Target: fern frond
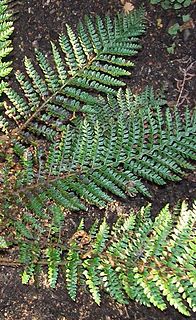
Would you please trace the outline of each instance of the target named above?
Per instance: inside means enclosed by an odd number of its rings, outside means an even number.
[[[113,199],[108,192],[121,197],[132,196],[139,192],[149,196],[149,192],[144,184],[144,180],[148,180],[159,185],[164,185],[167,180],[179,181],[184,173],[184,168],[194,168],[189,165],[188,158],[195,159],[195,126],[192,120],[194,116],[190,117],[189,125],[176,118],[176,113],[170,115],[174,120],[170,121],[170,134],[168,134],[168,112],[161,113],[162,100],[153,98],[153,91],[147,88],[145,92],[134,98],[128,88],[124,94],[120,91],[116,99],[109,99],[106,108],[110,109],[110,114],[104,119],[108,121],[107,127],[93,115],[88,116],[75,128],[69,125],[63,130],[61,140],[56,141],[50,146],[49,153],[44,157],[48,159],[38,167],[43,169],[36,170],[32,159],[27,157],[28,149],[20,157],[23,161],[24,171],[21,171],[22,182],[30,187],[26,193],[24,185],[22,192],[24,205],[29,195],[37,197],[37,193],[30,186],[35,180],[40,193],[44,192],[48,199],[53,199],[54,203],[68,209],[76,210],[85,209],[84,201],[103,207]],[[178,134],[176,130],[176,121],[178,121]],[[188,110],[185,115],[188,117]],[[144,103],[143,108],[140,103]],[[191,123],[193,124],[191,132]]]
[[[111,244],[108,248],[107,251],[109,255],[111,254],[115,260],[114,262],[117,263],[118,259],[124,260],[125,264],[129,256],[128,249],[127,251],[128,244],[130,240],[131,231],[134,229],[135,225],[135,216],[132,214],[130,214],[130,218],[129,216],[121,225],[122,221],[119,219],[117,220],[117,224],[113,225],[112,234],[112,236],[113,240]],[[120,221],[120,226],[119,224]]]
[[[86,17],[84,23],[79,23],[78,35],[66,24],[66,35],[60,35],[58,43],[51,43],[51,60],[41,51],[35,50],[36,61],[35,65],[26,57],[24,61],[25,72],[16,71],[18,90],[10,87],[2,80],[0,84],[0,93],[5,92],[9,100],[0,105],[0,129],[7,134],[0,139],[3,162],[0,179],[4,186],[0,190],[1,217],[8,219],[13,235],[12,245],[19,246],[19,264],[25,265],[22,275],[22,283],[26,284],[35,276],[39,265],[48,265],[48,278],[51,288],[56,287],[60,265],[65,276],[67,291],[72,299],[76,300],[78,284],[85,283],[96,303],[101,304],[101,291],[103,287],[118,303],[127,303],[129,298],[149,306],[153,305],[164,311],[167,307],[165,299],[185,316],[190,315],[190,310],[196,310],[195,239],[195,209],[189,209],[184,202],[179,212],[179,219],[173,222],[169,206],[165,206],[153,222],[150,216],[150,206],[141,209],[136,216],[132,210],[128,218],[119,217],[111,229],[104,218],[101,224],[96,223],[86,232],[83,219],[66,246],[62,235],[65,224],[65,209],[78,210],[86,210],[86,203],[94,204],[101,208],[113,201],[112,194],[125,199],[127,195],[134,196],[138,191],[149,196],[149,192],[144,184],[146,179],[162,186],[167,180],[178,181],[184,173],[184,169],[194,169],[189,160],[195,160],[195,116],[187,108],[182,121],[177,110],[161,109],[165,102],[162,98],[155,98],[153,91],[149,86],[141,95],[134,95],[129,89],[122,91],[125,84],[121,77],[130,75],[130,68],[134,65],[127,58],[137,53],[140,48],[139,37],[144,31],[144,13],[142,9],[127,15],[119,15],[112,21],[111,17],[93,19]],[[0,2],[0,77],[4,78],[11,70],[11,62],[4,60],[12,49],[10,38],[13,29],[11,15],[8,11],[8,0]],[[6,231],[0,238],[0,247],[4,249],[9,248]],[[41,241],[43,236],[48,242]]]
[[[83,112],[88,113],[88,110],[93,110],[100,100],[94,93],[111,94],[116,95],[116,88],[126,85],[119,77],[131,74],[126,68],[132,65],[129,61],[125,60],[122,56],[130,56],[137,53],[140,47],[137,43],[139,40],[137,36],[144,32],[144,13],[142,8],[129,16],[117,16],[112,23],[110,19],[111,28],[117,28],[113,38],[108,33],[108,17],[102,20],[99,16],[94,21],[87,17],[84,22],[79,24],[78,35],[74,33],[70,26],[66,25],[66,34],[60,35],[58,43],[51,43],[51,56],[54,63],[50,63],[48,59],[43,52],[36,50],[35,55],[36,55],[37,67],[27,58],[25,58],[25,73],[17,73],[16,78],[22,93],[18,93],[10,88],[6,88],[6,93],[10,101],[9,105],[5,106],[7,115],[11,119],[16,120],[21,130],[30,130],[37,136],[53,129],[51,123],[54,123],[59,117],[58,110],[64,110],[65,114],[64,119],[61,118],[60,123],[65,124],[72,116],[72,112]],[[42,123],[37,122],[38,115],[44,114],[46,118],[42,117]],[[51,113],[51,106],[56,113]],[[107,55],[110,59],[104,60]],[[46,133],[45,138],[50,138]],[[55,129],[58,133],[57,125]],[[47,120],[49,115],[50,121]],[[54,135],[50,136],[54,139]]]
[[[5,133],[7,134],[8,133],[9,123],[8,121],[4,116],[0,115],[0,130]],[[3,92],[5,87],[1,86],[1,85],[0,83],[1,89],[0,87],[0,92]]]
[[[56,206],[52,206],[50,209],[53,214],[53,216],[50,229],[52,235],[57,234],[59,237],[60,239],[60,233],[64,220],[64,215],[60,207]]]
[[[150,216],[151,206],[142,207],[136,215],[132,210],[129,217],[119,217],[110,228],[105,218],[99,227],[97,221],[92,225],[89,231],[85,229],[83,218],[76,231],[65,246],[64,243],[61,249],[51,244],[47,244],[46,252],[47,260],[40,260],[41,253],[46,249],[40,249],[37,241],[19,242],[20,252],[20,263],[25,265],[22,279],[26,284],[32,276],[36,275],[36,264],[48,264],[48,276],[50,285],[55,288],[60,264],[66,281],[68,293],[72,299],[76,299],[78,285],[85,283],[97,305],[101,303],[101,289],[105,290],[115,300],[120,303],[128,303],[128,298],[148,306],[153,305],[164,311],[167,307],[165,299],[181,313],[188,316],[191,310],[195,310],[196,295],[194,289],[196,285],[195,268],[195,250],[196,246],[195,237],[195,204],[191,210],[184,201],[180,208],[174,209],[176,219],[172,220],[169,205],[165,206],[153,221]],[[57,224],[62,224],[62,216],[58,208],[52,207],[54,217],[59,216]]]

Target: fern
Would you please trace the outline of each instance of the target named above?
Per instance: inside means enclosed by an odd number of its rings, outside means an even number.
[[[81,270],[82,263],[80,255],[80,247],[77,241],[77,240],[81,238],[83,234],[83,229],[84,225],[83,224],[83,220],[81,220],[80,224],[78,227],[77,231],[72,237],[70,240],[69,249],[67,255],[67,261],[64,267],[63,268],[63,272],[65,275],[66,281],[66,285],[68,292],[68,293],[71,298],[71,299],[75,301],[77,293],[77,289],[79,273],[79,267]]]
[[[83,264],[84,269],[85,269],[83,273],[85,275],[86,279],[86,283],[90,291],[95,302],[99,305],[100,305],[101,301],[100,289],[99,289],[101,282],[100,278],[101,274],[101,273],[98,268],[100,265],[100,261],[99,257],[96,257],[92,259],[86,259]]]
[[[106,116],[104,124],[95,116],[88,116],[75,128],[68,126],[62,135],[61,139],[50,146],[49,153],[39,156],[47,159],[33,166],[32,161],[37,150],[27,149],[21,156],[21,162],[24,168],[17,178],[17,187],[14,191],[14,195],[21,207],[26,207],[34,216],[41,208],[47,208],[47,203],[51,201],[58,206],[73,210],[85,210],[85,201],[103,207],[112,200],[111,193],[124,198],[128,195],[134,195],[137,191],[149,196],[149,192],[144,184],[144,180],[148,180],[159,185],[164,185],[167,180],[179,181],[185,169],[194,167],[188,162],[188,158],[195,159],[195,118],[186,112],[185,123],[180,119],[176,110],[172,114],[167,108],[165,114],[160,110],[164,100],[155,98],[151,89],[147,88],[145,93],[135,97],[128,89],[123,93],[120,89],[116,100],[112,100],[115,107],[114,112]],[[27,157],[29,152],[33,153]],[[49,211],[50,207],[44,210]]]
[[[77,37],[67,25],[67,35],[61,35],[58,45],[52,44],[52,55],[56,67],[50,65],[43,53],[36,52],[37,62],[41,70],[37,70],[29,59],[25,58],[26,74],[17,73],[16,77],[24,94],[16,92],[12,87],[6,90],[10,103],[6,102],[5,112],[10,119],[14,119],[18,126],[3,137],[2,156],[5,161],[2,166],[2,178],[3,188],[0,187],[2,215],[5,219],[9,216],[16,231],[17,238],[24,237],[30,239],[43,236],[46,217],[51,217],[61,209],[86,210],[86,203],[94,204],[102,208],[109,202],[113,201],[112,194],[124,198],[135,195],[138,191],[149,197],[150,195],[144,183],[144,179],[160,185],[165,184],[167,180],[179,181],[185,170],[194,168],[187,159],[195,159],[195,146],[194,139],[195,127],[194,118],[187,109],[185,115],[185,123],[180,120],[177,110],[172,113],[168,109],[162,113],[161,107],[165,102],[160,98],[155,98],[153,90],[149,88],[136,97],[130,90],[115,89],[121,85],[118,75],[124,75],[131,63],[123,57],[131,55],[139,36],[144,30],[142,9],[127,16],[117,16],[113,21],[108,17],[103,21],[97,16],[95,23],[89,18],[79,25]],[[110,93],[106,97],[98,95],[88,81],[94,81],[115,90],[115,94]],[[69,113],[72,117],[71,121],[62,117]],[[48,113],[49,109],[55,111],[55,118]],[[87,81],[85,86],[76,86],[76,80],[83,85]],[[81,117],[83,106],[87,112]],[[51,235],[55,232],[51,225]],[[76,117],[76,110],[80,111]],[[36,139],[34,134],[39,134]]]
[[[22,282],[23,284],[27,284],[34,274],[34,273],[36,269],[36,263],[40,254],[40,249],[38,243],[34,242],[35,243],[27,243],[21,242],[19,246],[20,250],[19,255],[20,261],[21,263],[26,265],[26,266],[22,273]]]
[[[12,69],[12,61],[6,61],[6,59],[9,54],[13,49],[12,46],[12,42],[10,38],[13,32],[12,12],[9,9],[9,5],[8,7],[9,1],[7,0],[1,0],[0,3],[0,98],[6,89],[8,84],[7,83],[7,82],[3,80],[8,76]],[[6,132],[9,124],[8,125],[8,120],[3,116],[2,107],[2,101],[0,104],[0,130],[4,132]],[[0,141],[0,147],[1,145],[1,139]]]
[[[48,277],[49,283],[52,288],[55,288],[58,275],[58,264],[60,261],[61,260],[60,257],[61,252],[56,248],[50,248],[52,247],[46,249],[46,255],[48,259]]]
[[[0,4],[0,78],[4,78],[10,73],[12,69],[11,65],[12,61],[4,61],[4,60],[9,54],[12,50],[13,49],[11,43],[10,37],[13,32],[13,28],[12,15],[11,11],[9,11],[8,5],[9,1],[7,0],[2,0]],[[2,81],[1,80],[0,87],[0,94],[4,91],[5,85],[6,84]]]
[[[59,266],[61,266],[65,279],[68,293],[72,299],[76,299],[78,285],[83,283],[89,290],[96,304],[101,304],[101,290],[105,290],[114,299],[120,303],[128,303],[128,299],[133,299],[147,306],[153,305],[164,311],[167,307],[166,300],[180,312],[186,316],[190,315],[190,310],[196,311],[196,297],[194,289],[196,285],[195,272],[195,232],[194,228],[196,215],[195,204],[191,210],[184,201],[181,206],[175,209],[175,220],[167,204],[153,221],[150,217],[151,206],[149,205],[140,209],[137,214],[131,211],[129,217],[121,217],[109,228],[105,218],[98,228],[97,222],[91,226],[90,230],[85,230],[83,219],[76,231],[68,241],[61,249],[47,244],[46,254],[47,260],[41,258],[38,242],[32,242],[28,244],[20,243],[20,263],[25,265],[22,280],[26,284],[32,276],[36,275],[35,269],[38,263],[42,265],[48,264],[48,279],[51,286],[55,287],[57,279]],[[42,248],[42,253],[46,249]]]
[[[93,247],[93,254],[100,254],[103,250],[104,246],[105,248],[105,243],[107,239],[108,235],[108,226],[105,220],[104,220],[102,224],[101,224],[99,229],[96,235],[95,241],[92,247]]]
[[[141,209],[136,217],[132,211],[127,219],[119,218],[110,230],[105,218],[100,225],[96,221],[89,231],[85,231],[83,219],[66,246],[63,240],[62,231],[65,226],[65,210],[85,210],[87,202],[102,208],[113,200],[113,195],[123,198],[134,195],[138,192],[151,196],[144,182],[149,181],[163,186],[168,180],[179,181],[186,169],[194,169],[189,160],[195,160],[195,117],[187,108],[182,122],[177,110],[171,111],[166,107],[163,99],[155,96],[152,89],[148,88],[139,95],[134,95],[129,89],[121,90],[126,84],[122,78],[130,75],[130,68],[134,64],[128,59],[140,50],[139,37],[144,31],[144,10],[140,9],[127,16],[119,15],[112,21],[109,16],[102,20],[99,16],[93,20],[88,17],[79,25],[77,36],[68,24],[65,35],[60,35],[58,43],[51,43],[51,60],[47,59],[44,53],[36,50],[36,66],[26,56],[24,61],[25,72],[16,71],[17,85],[13,88],[2,82],[0,92],[5,92],[7,96],[0,114],[1,144],[0,155],[2,159],[0,178],[2,186],[0,190],[1,224],[11,227],[12,234],[7,235],[5,229],[0,239],[0,247],[6,249],[10,245],[19,247],[19,264],[25,265],[21,281],[26,284],[35,277],[40,266],[48,265],[48,279],[51,287],[55,288],[61,266],[68,293],[74,301],[77,296],[77,289],[79,284],[85,283],[96,303],[101,304],[101,289],[105,289],[118,303],[128,303],[128,297],[148,306],[153,305],[163,310],[167,307],[165,299],[182,313],[189,316],[189,309],[196,310],[194,261],[195,257],[195,241],[193,229],[195,218],[195,209],[189,210],[183,202],[179,220],[174,223],[167,205],[153,222],[150,216],[150,206]],[[11,50],[10,36],[13,30],[11,18],[6,1],[1,1],[0,8],[2,14],[0,22],[0,61],[3,78],[11,71],[11,62],[4,62],[4,58]]]
[[[15,131],[20,134],[24,131],[28,131],[38,136],[42,134],[49,140],[54,140],[57,135],[63,131],[68,121],[73,120],[77,113],[83,113],[94,112],[94,109],[101,99],[96,93],[116,95],[116,88],[127,85],[118,77],[130,75],[129,69],[134,64],[125,59],[126,56],[130,57],[136,54],[140,48],[139,42],[139,36],[144,33],[144,10],[141,9],[128,16],[118,15],[113,21],[107,16],[103,21],[100,17],[96,17],[95,22],[87,16],[84,22],[79,24],[77,36],[73,31],[70,26],[66,25],[66,34],[59,35],[59,40],[57,44],[51,43],[51,56],[54,64],[51,64],[42,51],[35,50],[37,68],[26,56],[24,63],[25,65],[25,73],[18,71],[16,74],[16,79],[20,88],[19,93],[10,87],[5,90],[10,103],[5,103],[5,115],[15,123],[19,128]]]

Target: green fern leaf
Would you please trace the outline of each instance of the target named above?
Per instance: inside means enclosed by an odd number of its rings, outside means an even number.
[[[60,252],[58,248],[54,248],[50,247],[46,249],[46,255],[48,259],[48,275],[49,283],[52,288],[55,288],[57,280],[58,274],[58,265],[61,259],[60,258]]]
[[[79,254],[77,251],[77,246],[76,244],[72,244],[70,249],[67,255],[67,262],[65,271],[66,273],[66,286],[68,291],[69,297],[70,295],[71,299],[75,301],[77,292],[78,276],[78,268],[81,262],[80,259]]]
[[[96,258],[85,260],[85,262],[83,264],[84,270],[85,268],[84,272],[83,272],[86,278],[86,283],[89,288],[90,291],[95,302],[99,305],[100,305],[101,299],[99,288],[100,284],[100,275],[98,271],[98,269],[100,265],[100,259],[96,257]]]
[[[110,294],[117,302],[122,304],[127,303],[127,301],[124,295],[121,284],[119,281],[118,275],[117,273],[111,266],[108,262],[106,262],[99,268],[101,268],[101,272],[100,275],[102,279],[104,287]]]
[[[12,15],[11,11],[10,11],[8,6],[9,0],[4,0],[6,1],[1,1],[0,6],[0,79],[5,78],[12,70],[11,61],[5,61],[5,59],[10,53],[13,49],[11,39],[10,41],[10,36],[12,35],[14,28],[13,29]],[[0,97],[4,91],[5,93],[5,91],[7,87],[7,83],[2,80],[0,82]],[[5,131],[5,123],[4,125],[0,125],[0,130],[2,126],[3,131]],[[0,120],[2,116],[0,113]]]
[[[107,240],[109,232],[109,228],[105,220],[104,218],[104,220],[100,226],[93,245],[93,252],[96,254],[100,254],[103,250],[105,246],[105,243]]]
[[[84,24],[80,23],[78,30],[78,36],[74,33],[70,26],[66,25],[66,35],[60,35],[58,44],[51,42],[51,55],[54,63],[51,64],[46,57],[41,51],[36,50],[36,55],[37,67],[26,57],[24,62],[26,71],[26,75],[17,73],[16,78],[23,92],[19,94],[10,88],[6,88],[6,93],[11,103],[5,106],[7,115],[20,125],[20,130],[29,130],[36,135],[43,135],[50,140],[56,135],[45,133],[53,129],[50,124],[55,122],[55,118],[59,118],[58,113],[51,113],[51,103],[53,110],[61,108],[60,110],[68,111],[62,122],[63,123],[67,122],[72,116],[71,112],[79,112],[82,110],[87,113],[95,108],[99,100],[91,90],[92,88],[96,93],[116,94],[116,88],[126,85],[119,77],[130,74],[126,68],[132,65],[129,61],[125,60],[122,56],[130,56],[137,53],[140,47],[137,43],[140,39],[136,38],[144,32],[144,11],[141,9],[136,12],[127,16],[119,16],[112,22],[108,17],[103,20],[98,16],[95,22],[88,17],[86,17]],[[35,123],[39,114],[44,114],[41,120],[45,123],[37,123],[35,128]],[[108,33],[108,29],[117,28],[113,37]],[[50,121],[47,120],[49,115]]]

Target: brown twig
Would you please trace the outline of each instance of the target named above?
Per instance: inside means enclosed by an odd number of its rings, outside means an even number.
[[[189,71],[193,70],[196,61],[192,61],[192,57],[188,58],[189,59],[182,62],[187,64],[185,68],[179,67],[180,72],[183,74],[183,78],[182,80],[174,78],[177,82],[177,87],[176,91],[179,92],[178,98],[176,104],[177,108],[178,107],[183,104],[184,101],[188,99],[188,92],[185,88],[186,82],[194,77],[195,77],[195,73],[192,73]]]

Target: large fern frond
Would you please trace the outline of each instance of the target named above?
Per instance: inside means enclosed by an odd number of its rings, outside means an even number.
[[[125,198],[128,195],[132,195],[139,192],[149,196],[149,192],[143,181],[148,180],[159,185],[164,185],[167,180],[179,181],[185,169],[194,167],[188,162],[188,158],[195,159],[195,117],[191,115],[187,108],[186,112],[185,121],[180,120],[176,109],[173,113],[168,109],[162,109],[163,100],[155,98],[151,90],[147,88],[145,93],[138,97],[134,97],[129,90],[118,92],[117,100],[113,101],[115,106],[114,112],[110,111],[110,116],[106,116],[104,123],[91,116],[87,117],[75,128],[67,126],[60,140],[51,145],[48,156],[43,154],[38,157],[38,149],[27,149],[23,154],[23,149],[18,146],[17,151],[21,158],[21,162],[25,168],[16,176],[17,184],[12,191],[5,190],[18,201],[19,206],[28,208],[33,214],[48,207],[46,203],[51,202],[68,209],[75,210],[85,209],[85,201],[103,208],[112,198],[112,194]],[[47,157],[46,162],[43,157]],[[111,107],[107,105],[106,109]],[[7,199],[7,192],[5,198]]]

